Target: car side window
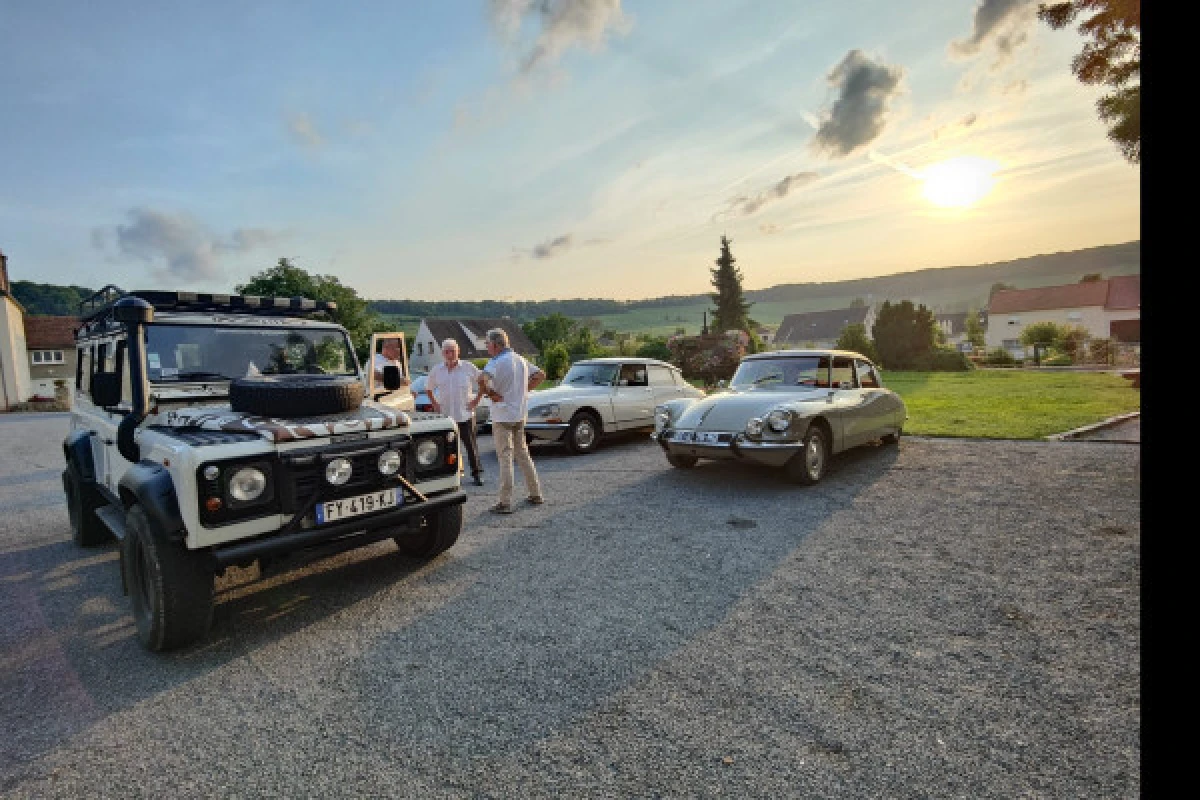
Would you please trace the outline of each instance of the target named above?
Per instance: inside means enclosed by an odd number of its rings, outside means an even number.
[[[881,384],[874,368],[871,364],[863,360],[856,360],[856,365],[858,376],[860,386],[864,388],[881,388]]]
[[[671,370],[665,367],[653,366],[648,367],[649,376],[651,385],[657,387],[674,387],[676,384]]]
[[[635,387],[639,386],[643,387],[648,386],[646,367],[642,365],[630,364],[625,364],[621,368],[619,385]]]
[[[832,369],[832,384],[833,388],[855,388],[857,384],[854,377],[853,360],[847,357],[834,357]]]

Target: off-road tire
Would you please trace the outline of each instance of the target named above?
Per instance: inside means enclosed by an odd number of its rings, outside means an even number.
[[[81,547],[93,547],[104,544],[112,538],[111,533],[96,515],[95,510],[103,504],[95,488],[84,485],[71,468],[63,471],[62,478],[73,541]]]
[[[172,542],[156,533],[141,506],[135,504],[125,513],[126,534],[122,542],[121,552],[123,572],[131,599],[138,638],[147,649],[157,652],[180,648],[202,639],[207,632],[212,619],[214,570],[206,554],[188,551],[181,542]]]
[[[785,465],[786,474],[789,480],[800,485],[812,485],[818,483],[824,476],[827,470],[830,454],[830,446],[824,428],[815,424],[810,426],[803,439],[803,447]]]
[[[288,375],[284,376],[259,376],[233,379],[229,389],[230,404],[233,411],[273,417],[290,418],[317,416],[354,411],[363,403],[365,389],[361,381],[352,376]]]
[[[564,434],[563,440],[569,452],[577,455],[590,453],[594,451],[598,445],[602,431],[600,423],[596,416],[588,412],[579,412],[572,417]]]
[[[448,506],[425,518],[425,523],[419,530],[392,537],[400,552],[405,555],[420,558],[432,558],[447,550],[455,544],[461,532],[463,524],[463,505]]]
[[[692,469],[698,464],[698,458],[694,456],[667,453],[666,458],[671,466],[678,469]]]

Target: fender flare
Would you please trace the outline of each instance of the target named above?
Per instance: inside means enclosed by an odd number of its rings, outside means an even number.
[[[160,464],[147,460],[142,460],[125,472],[119,483],[120,494],[127,509],[133,500],[141,505],[153,529],[157,535],[180,540],[186,536],[186,528],[182,518],[174,485],[169,472]]]
[[[67,469],[72,471],[83,486],[94,486],[96,482],[95,467],[92,451],[92,435],[86,431],[76,430],[67,435],[63,443],[63,451]]]

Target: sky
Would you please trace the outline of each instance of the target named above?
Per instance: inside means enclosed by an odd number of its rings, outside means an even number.
[[[1069,71],[1082,36],[1039,23],[1031,0],[448,0],[432,3],[225,0],[81,3],[71,0],[6,0],[0,6],[0,240],[12,280],[226,292],[285,257],[310,272],[334,275],[368,299],[441,300],[629,299],[706,292],[722,235],[728,235],[747,289],[884,275],[931,267],[977,264],[1140,239],[1140,171],[1123,160],[1094,111],[1101,89],[1081,85]]]

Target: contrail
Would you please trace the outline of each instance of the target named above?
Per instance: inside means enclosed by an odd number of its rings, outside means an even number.
[[[911,177],[917,180],[923,180],[924,176],[919,172],[911,168],[904,163],[884,155],[873,149],[868,152],[868,158],[872,161],[887,166]]]

